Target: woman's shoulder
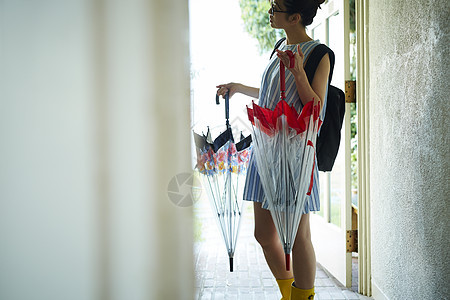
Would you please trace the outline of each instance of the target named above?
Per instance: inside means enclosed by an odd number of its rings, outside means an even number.
[[[310,51],[317,46],[321,44],[320,40],[312,40],[314,39],[296,44],[287,45],[285,40],[281,45],[280,47],[281,49],[279,50],[287,51],[285,50],[290,50],[294,52],[297,52],[297,46],[299,45],[303,53],[306,54],[305,52],[309,52]]]
[[[299,44],[303,52],[312,50],[313,49],[317,46],[321,44],[320,40],[316,39],[318,40],[311,40],[307,42]]]

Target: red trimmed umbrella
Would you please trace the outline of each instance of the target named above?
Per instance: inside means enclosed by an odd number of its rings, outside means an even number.
[[[285,101],[284,64],[280,61],[281,100],[273,110],[261,107],[253,103],[253,108],[247,108],[249,118],[253,126],[253,153],[265,195],[263,206],[268,207],[284,249],[286,257],[286,270],[290,269],[290,256],[301,218],[306,199],[311,193],[315,160],[315,146],[318,130],[321,124],[319,117],[320,103],[314,100],[307,103],[299,113]]]

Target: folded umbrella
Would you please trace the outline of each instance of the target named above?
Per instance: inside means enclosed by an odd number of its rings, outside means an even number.
[[[235,143],[229,121],[229,99],[227,94],[225,98],[226,102],[226,130],[212,141],[209,129],[206,135],[201,135],[194,132],[194,137],[197,153],[197,163],[196,168],[199,172],[202,179],[203,185],[207,192],[212,209],[220,231],[224,240],[229,258],[230,268],[230,272],[233,272],[233,259],[237,241],[242,214],[242,210],[243,204],[242,195],[239,191],[239,181],[246,172],[250,154],[252,139],[250,135],[246,137],[241,134],[241,138],[239,142]]]
[[[253,130],[254,155],[265,197],[263,204],[270,212],[286,255],[286,270],[290,269],[290,255],[301,218],[306,199],[311,193],[315,160],[315,145],[318,130],[321,124],[319,117],[320,103],[314,100],[307,103],[299,113],[285,101],[284,82],[284,64],[280,61],[281,100],[273,110],[261,107],[253,103],[252,108],[247,108],[249,120],[251,121]]]

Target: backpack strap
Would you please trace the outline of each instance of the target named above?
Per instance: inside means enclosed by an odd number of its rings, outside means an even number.
[[[308,78],[309,83],[311,84],[313,80],[317,67],[324,55],[328,53],[330,61],[330,66],[329,83],[331,83],[333,72],[335,60],[335,56],[333,51],[330,48],[323,44],[318,44],[312,51],[308,57],[306,63],[305,68],[304,68]]]
[[[286,38],[287,37],[284,37],[279,40],[277,42],[274,47],[274,48],[270,56],[270,60],[274,54],[281,44]]]

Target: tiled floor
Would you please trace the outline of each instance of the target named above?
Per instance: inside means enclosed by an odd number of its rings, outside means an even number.
[[[230,272],[228,258],[224,244],[206,199],[201,199],[195,205],[194,209],[196,220],[195,262],[196,276],[196,300],[217,299],[240,299],[244,300],[259,299],[279,300],[281,296],[276,283],[265,261],[262,251],[253,236],[253,216],[251,208],[251,204],[247,204],[241,226],[240,234],[235,254],[234,272]],[[358,294],[351,290],[343,287],[333,278],[329,275],[318,265],[315,284],[316,294],[315,299],[372,299]]]

